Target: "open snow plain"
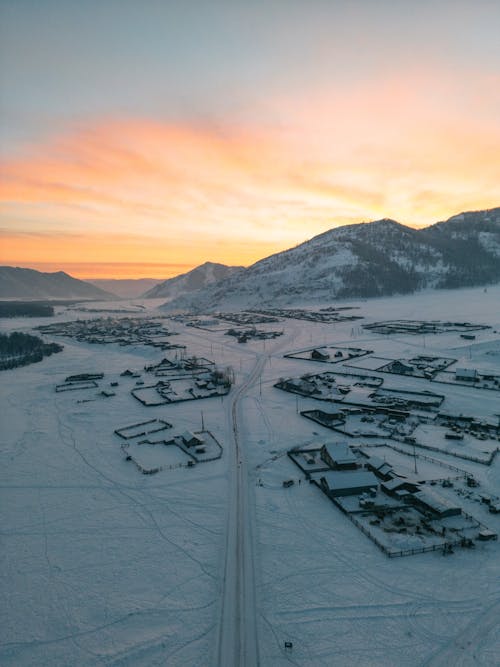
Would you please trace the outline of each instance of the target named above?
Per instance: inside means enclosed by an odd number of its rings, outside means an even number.
[[[330,441],[347,442],[347,438],[302,417],[297,411],[333,408],[333,404],[287,393],[273,387],[279,379],[326,371],[363,373],[353,368],[282,357],[289,352],[327,345],[366,347],[383,358],[407,358],[420,354],[456,358],[458,365],[500,373],[500,287],[436,292],[349,303],[366,319],[328,325],[293,319],[257,326],[285,332],[279,339],[241,343],[219,331],[204,331],[166,320],[167,327],[179,333],[174,342],[187,345],[186,354],[213,359],[220,368],[232,366],[236,380],[229,395],[146,408],[130,394],[137,379],[119,376],[127,368],[146,378],[143,368],[173,354],[145,346],[93,345],[66,338],[51,338],[65,345],[64,351],[33,365],[0,374],[2,402],[1,437],[2,565],[0,571],[2,597],[0,664],[15,666],[221,666],[399,666],[498,665],[500,652],[500,542],[486,541],[444,557],[440,551],[389,559],[312,484],[308,483],[285,453],[294,446]],[[175,432],[209,430],[224,449],[220,459],[143,475],[126,458],[114,430],[155,417],[167,421]],[[380,374],[387,388],[432,391],[446,396],[440,411],[494,420],[500,411],[500,392],[429,382],[419,378]],[[384,335],[362,330],[362,324],[389,319],[447,320],[491,325],[466,341],[456,332],[431,335]],[[433,452],[433,456],[474,474],[484,494],[500,494],[500,456],[489,466]],[[69,375],[103,371],[98,388],[55,393],[55,387]],[[465,509],[499,533],[500,514],[489,514],[483,505],[470,499]],[[1,320],[2,330],[29,330],[53,320]],[[61,322],[78,317],[67,310],[56,315]],[[113,382],[119,382],[107,399],[99,393]],[[290,478],[297,483],[286,489],[281,484]]]

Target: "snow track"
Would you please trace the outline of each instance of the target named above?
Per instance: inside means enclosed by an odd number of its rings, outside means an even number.
[[[251,506],[249,502],[248,475],[245,455],[240,433],[240,402],[245,393],[256,381],[261,374],[267,358],[263,354],[258,360],[250,375],[234,394],[228,410],[228,417],[231,421],[232,442],[230,468],[230,492],[228,512],[227,535],[223,581],[220,623],[218,639],[216,664],[220,667],[254,667],[260,665],[257,634],[255,591],[255,574],[253,550]]]

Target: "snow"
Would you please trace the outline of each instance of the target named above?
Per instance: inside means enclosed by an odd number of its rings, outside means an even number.
[[[365,331],[353,323],[325,324],[287,319],[280,323],[285,335],[272,341],[249,341],[244,347],[221,332],[202,331],[171,322],[188,354],[216,360],[218,367],[232,366],[237,380],[229,395],[146,408],[130,395],[136,380],[120,377],[121,371],[158,363],[165,353],[145,346],[92,345],[61,337],[64,351],[39,363],[1,373],[2,423],[0,489],[3,512],[1,585],[2,593],[0,664],[11,666],[131,666],[258,665],[262,667],[354,665],[377,667],[464,665],[494,666],[500,653],[500,542],[477,542],[475,549],[459,549],[444,559],[439,551],[390,560],[305,477],[285,453],[291,448],[347,438],[300,416],[299,410],[335,407],[273,388],[278,379],[323,371],[317,362],[284,358],[285,352],[328,345],[365,347],[381,358],[410,358],[418,354],[464,358],[468,365],[500,372],[500,286],[483,289],[425,292],[409,296],[348,302],[369,322],[391,319],[451,319],[490,324],[492,329],[477,332],[476,341],[464,342],[457,332],[424,336],[385,336]],[[164,437],[207,429],[223,447],[222,458],[188,467],[168,467],[154,475],[142,475],[125,457],[114,429],[158,418],[172,425]],[[441,410],[497,420],[498,393],[464,386],[432,384],[430,388],[446,396]],[[478,492],[497,496],[500,488],[500,456],[490,467],[431,451],[431,456],[474,474],[481,484]],[[498,532],[500,519],[478,501],[439,486],[439,492]],[[106,373],[98,388],[56,394],[55,389],[68,375],[93,371]],[[386,389],[422,391],[430,386],[424,379],[382,374]],[[386,449],[366,450],[412,470],[413,459]],[[1,330],[31,330],[40,320],[0,320]],[[133,445],[138,452],[181,455],[175,446]],[[443,476],[438,465],[419,461],[419,475]],[[99,391],[119,379],[113,398],[99,397]],[[58,310],[62,322],[78,315]],[[334,369],[348,373],[354,369],[338,365]],[[294,643],[291,651],[284,648],[285,640]],[[297,482],[284,490],[285,479]]]

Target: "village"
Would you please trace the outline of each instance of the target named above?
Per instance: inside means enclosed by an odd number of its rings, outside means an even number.
[[[474,389],[499,389],[497,375],[463,365],[456,357],[426,353],[392,358],[375,353],[373,347],[342,343],[311,346],[282,354],[290,363],[316,362],[336,369],[278,378],[273,383],[273,388],[296,395],[295,412],[331,434],[318,443],[318,435],[311,444],[297,445],[285,450],[305,480],[319,488],[346,517],[389,557],[441,550],[449,555],[456,546],[473,547],[476,541],[496,540],[498,531],[488,527],[484,513],[476,519],[470,502],[486,506],[490,515],[500,512],[500,501],[495,495],[479,494],[480,482],[462,463],[469,462],[491,467],[498,455],[500,438],[500,416],[487,420],[446,411],[446,394],[428,390],[424,383],[448,383]],[[113,316],[51,324],[37,328],[43,333],[74,338],[77,342],[123,346],[149,346],[170,354],[141,368],[126,368],[114,377],[91,371],[71,375],[55,385],[56,393],[78,392],[77,404],[112,398],[124,390],[148,411],[159,407],[210,398],[223,400],[236,380],[233,367],[217,365],[213,359],[200,355],[186,355],[186,343],[171,344],[170,338],[190,329],[203,330],[210,339],[211,352],[228,337],[237,343],[272,340],[284,335],[289,318],[335,325],[363,317],[350,314],[350,307],[329,308],[316,311],[276,309],[209,314],[202,316],[143,317]],[[154,475],[220,459],[224,448],[203,424],[182,430],[174,429],[171,422],[155,416],[115,429],[123,457],[143,475]],[[364,329],[375,332],[377,336],[458,334],[461,338],[489,328],[481,324],[398,320],[363,325]],[[396,386],[384,380],[390,375],[420,382],[418,386],[399,382]],[[323,407],[299,409],[298,399],[320,401]],[[293,478],[283,480],[284,489],[294,485]],[[281,332],[272,327],[280,321]]]
[[[43,333],[74,338],[79,342],[124,347],[141,345],[171,351],[171,358],[164,357],[155,363],[145,365],[142,369],[128,368],[112,375],[102,372],[87,371],[67,376],[55,386],[55,393],[76,392],[75,403],[81,405],[112,398],[127,392],[143,406],[148,408],[183,402],[217,397],[222,398],[228,394],[234,381],[233,370],[228,367],[220,369],[208,358],[185,355],[185,345],[166,343],[164,339],[175,334],[165,328],[160,318],[114,318],[108,317],[84,321],[57,323],[43,328]],[[121,439],[120,448],[125,460],[132,462],[140,473],[148,475],[180,468],[190,468],[197,464],[217,460],[222,456],[223,448],[214,435],[202,425],[201,430],[168,431],[173,425],[160,418],[153,418],[116,428],[114,434]]]
[[[458,332],[465,340],[475,340],[475,332],[486,330],[490,328],[488,325],[465,322],[452,322],[435,320],[431,321],[423,320],[388,320],[361,325],[365,329],[377,333],[388,335],[399,335],[397,334],[414,335],[439,334],[449,332]]]
[[[99,383],[104,379],[104,373],[84,373],[66,377],[64,382],[55,386],[55,392],[79,391],[101,389],[92,397],[78,399],[78,403],[87,403],[103,398],[115,397],[121,383],[128,385],[130,394],[144,406],[156,406],[213,397],[222,397],[228,393],[234,380],[230,370],[219,371],[212,360],[194,358],[163,359],[158,363],[144,368],[144,372],[162,378],[153,385],[146,385],[141,372],[124,369],[117,378],[107,383],[108,387],[102,388]],[[122,439],[121,449],[127,461],[132,461],[140,473],[149,475],[180,467],[191,467],[197,463],[215,460],[222,456],[222,447],[212,433],[204,429],[196,433],[186,430],[180,434],[172,435],[164,433],[173,426],[162,419],[153,418],[115,429],[115,434]]]
[[[430,391],[420,382],[418,391],[411,384],[388,388],[379,373],[388,373],[427,382],[440,382],[476,389],[498,389],[498,376],[494,373],[460,366],[456,358],[423,354],[407,358],[390,359],[374,355],[373,350],[351,346],[322,345],[285,354],[285,358],[340,365],[342,369],[278,379],[276,388],[296,395],[296,413],[337,434],[337,439],[316,437],[311,444],[293,447],[287,451],[288,457],[300,470],[304,479],[319,488],[343,514],[347,517],[389,557],[405,556],[439,550],[448,555],[457,547],[474,547],[477,541],[498,540],[498,530],[487,527],[484,507],[489,516],[500,513],[500,497],[477,491],[481,484],[467,468],[450,462],[453,458],[487,466],[493,465],[500,448],[500,414],[487,419],[480,419],[475,416],[445,412],[446,396]],[[365,329],[388,336],[396,334],[431,335],[457,332],[461,338],[474,339],[470,331],[484,331],[490,327],[468,323],[393,321],[363,325]],[[329,403],[332,407],[299,409],[298,397]],[[296,481],[293,477],[283,481],[283,488],[291,488]],[[479,519],[473,515],[474,505],[481,507]]]
[[[463,509],[451,491],[475,488],[478,482],[464,470],[444,464],[438,460],[389,445],[360,445],[350,446],[345,443],[327,442],[320,447],[311,446],[289,450],[288,456],[297,465],[308,481],[319,487],[339,510],[343,513],[385,553],[390,557],[405,556],[441,549],[446,554],[451,553],[453,547],[474,547],[474,540],[485,541],[498,539],[497,533]],[[487,505],[490,513],[500,513],[500,499],[487,496],[484,500],[478,493],[474,499]],[[285,489],[292,485],[288,481],[284,481]]]
[[[63,574],[52,568],[52,576],[69,583],[76,562],[86,582],[81,594],[115,590],[117,553],[122,584],[159,605],[164,585],[176,608],[189,597],[191,604],[205,608],[207,625],[222,581],[221,564],[240,538],[256,553],[257,576],[266,578],[259,600],[280,642],[277,654],[297,655],[308,640],[301,628],[321,624],[334,632],[336,619],[348,613],[365,619],[368,594],[370,616],[394,619],[406,634],[453,612],[459,580],[468,604],[480,596],[475,587],[490,585],[498,558],[500,519],[499,461],[500,419],[493,376],[500,374],[500,341],[494,327],[487,327],[480,316],[465,329],[438,319],[404,325],[420,333],[382,333],[358,326],[382,319],[384,308],[378,301],[369,308],[366,303],[307,309],[265,308],[266,313],[232,309],[229,313],[171,314],[154,308],[135,314],[101,311],[71,322],[71,312],[58,307],[49,328],[36,331],[48,345],[55,340],[65,349],[39,363],[9,373],[9,401],[28,417],[24,434],[7,436],[19,443],[9,465],[11,483],[22,487],[32,466],[34,484],[51,485],[51,490],[36,487],[37,525],[20,539],[33,542]],[[97,533],[108,559],[96,584],[91,562]],[[53,548],[59,538],[68,545],[68,558],[55,559]],[[427,587],[430,571],[440,587],[440,605]],[[32,564],[42,572],[48,561],[42,557]],[[402,300],[387,310],[405,312]],[[292,600],[298,611],[280,613]],[[21,496],[16,522],[23,527]]]
[[[164,318],[160,316],[125,317],[119,317],[115,315],[85,320],[77,320],[62,322],[55,322],[48,325],[42,325],[35,328],[42,334],[69,337],[81,342],[92,344],[117,344],[122,346],[143,345],[156,347],[162,350],[183,348],[182,345],[174,344],[169,341],[169,337],[175,334],[164,327]],[[102,309],[95,312],[102,313]]]

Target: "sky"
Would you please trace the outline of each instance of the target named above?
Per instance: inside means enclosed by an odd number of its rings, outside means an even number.
[[[496,0],[136,0],[0,0],[0,263],[49,271],[64,270],[79,278],[168,278],[209,260],[244,266],[338,226],[389,217],[414,227],[423,227],[463,211],[500,206],[500,2]]]

